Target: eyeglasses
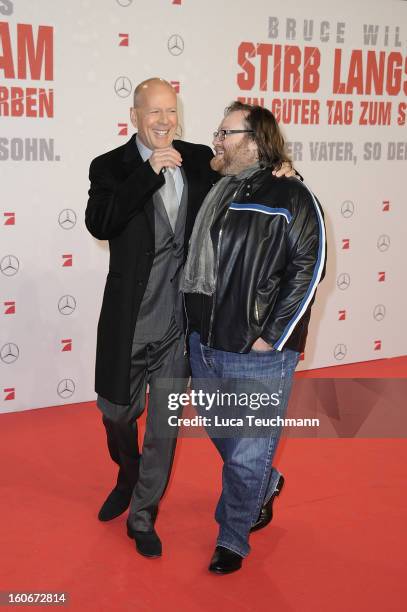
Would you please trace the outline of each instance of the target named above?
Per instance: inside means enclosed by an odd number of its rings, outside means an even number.
[[[244,129],[223,129],[215,131],[214,130],[213,135],[214,139],[218,139],[220,141],[224,141],[227,135],[238,133],[254,133],[254,130]]]

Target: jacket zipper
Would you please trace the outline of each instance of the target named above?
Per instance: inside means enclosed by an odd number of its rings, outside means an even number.
[[[225,214],[219,233],[215,271],[215,275],[216,281],[215,288],[212,299],[212,308],[210,320],[210,324],[208,338],[208,346],[211,346],[212,342],[213,328],[215,309],[216,297],[216,290],[218,279],[218,274],[220,258],[221,247],[223,231],[224,225],[226,221],[229,211],[229,207]],[[235,197],[237,193],[238,187],[232,195],[232,202]]]
[[[255,298],[255,315],[258,326],[259,324],[259,312],[258,307],[257,298]]]

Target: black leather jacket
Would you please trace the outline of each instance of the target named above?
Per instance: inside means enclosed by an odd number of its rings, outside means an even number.
[[[204,298],[201,323],[201,342],[217,349],[239,353],[249,352],[255,340],[261,337],[276,349],[290,348],[300,352],[304,349],[311,309],[317,286],[324,274],[326,257],[326,241],[323,215],[319,202],[304,184],[295,178],[275,178],[267,168],[242,181],[232,201],[218,212],[211,229],[212,241],[217,245],[216,258],[217,281],[215,293],[211,298]]]

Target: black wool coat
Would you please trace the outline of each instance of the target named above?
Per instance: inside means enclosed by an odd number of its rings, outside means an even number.
[[[156,174],[148,161],[144,162],[140,156],[134,135],[127,143],[94,159],[90,166],[89,177],[91,183],[85,217],[86,227],[95,238],[109,241],[110,261],[98,327],[97,338],[95,391],[103,397],[118,404],[128,404],[130,400],[130,362],[133,336],[139,310],[148,281],[154,258],[154,208],[152,196],[165,182],[164,175]],[[204,198],[218,177],[209,164],[213,154],[208,146],[174,140],[173,145],[180,153],[188,187],[187,215],[184,235],[185,255],[195,219]]]

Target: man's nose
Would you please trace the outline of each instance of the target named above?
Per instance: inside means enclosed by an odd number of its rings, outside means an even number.
[[[219,139],[219,134],[218,134],[215,135],[214,133],[212,142],[215,147],[215,144],[221,142],[220,137]]]
[[[159,114],[159,119],[160,123],[163,123],[167,125],[169,122],[169,114],[165,111],[161,111]]]

